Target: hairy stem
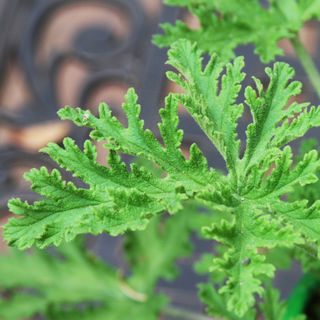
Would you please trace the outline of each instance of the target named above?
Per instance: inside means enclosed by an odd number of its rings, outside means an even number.
[[[310,55],[305,48],[301,42],[299,38],[299,36],[297,36],[291,40],[291,42],[300,61],[307,75],[317,94],[320,99],[320,75],[315,64]]]
[[[212,320],[212,318],[196,313],[182,309],[175,307],[171,306],[167,306],[163,311],[164,314],[174,317],[178,319],[191,320]]]

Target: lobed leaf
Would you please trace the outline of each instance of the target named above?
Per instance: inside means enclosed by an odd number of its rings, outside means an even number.
[[[255,46],[255,52],[259,55],[262,62],[267,63],[274,59],[278,55],[282,55],[283,51],[279,46],[280,40],[289,39],[296,37],[306,21],[315,18],[320,18],[320,0],[269,0],[266,5],[258,0],[165,0],[166,4],[173,6],[177,6],[186,7],[199,22],[199,27],[189,27],[186,23],[179,20],[173,25],[166,23],[162,24],[163,34],[155,36],[153,40],[158,46],[163,47],[169,46],[179,39],[186,39],[192,42],[197,42],[200,48],[206,52],[216,52],[221,60],[228,61],[235,57],[235,49],[241,45],[252,44]]]
[[[44,167],[39,170],[34,169],[26,176],[32,183],[33,190],[41,193],[46,198],[31,205],[18,199],[12,199],[9,203],[10,211],[22,216],[21,218],[11,218],[4,229],[4,235],[9,243],[23,249],[36,244],[40,249],[51,244],[58,245],[64,240],[69,241],[73,240],[78,234],[89,233],[97,234],[106,231],[113,235],[122,233],[129,228],[134,230],[144,228],[149,218],[156,212],[162,211],[166,205],[137,191],[133,190],[84,189],[75,187],[73,183],[65,183],[56,169],[50,173]]]
[[[194,45],[185,41],[179,41],[172,46],[169,52],[169,58],[168,63],[177,69],[178,73],[168,73],[169,79],[175,82],[185,90],[184,94],[179,96],[179,100],[189,112],[214,144],[225,159],[229,169],[234,170],[236,161],[239,157],[239,153],[240,143],[237,137],[237,121],[243,112],[243,105],[235,102],[241,88],[241,83],[244,78],[244,73],[241,71],[244,65],[243,58],[237,58],[233,63],[226,66],[226,74],[221,77],[222,69],[222,65],[218,63],[214,55],[206,66],[202,68],[202,52]]]
[[[104,314],[104,319],[115,319],[126,312],[131,312],[132,319],[156,319],[165,302],[162,297],[155,295],[147,302],[148,298],[128,286],[115,270],[90,256],[81,245],[77,243],[59,248],[58,254],[37,251],[27,254],[12,250],[8,254],[0,256],[0,293],[9,292],[6,299],[0,298],[0,318],[6,320],[17,320],[29,316],[42,315],[49,319],[68,319],[68,315],[72,314],[75,318],[70,315],[70,319],[91,319],[101,319]]]
[[[173,45],[169,53],[169,63],[177,71],[168,73],[168,77],[182,87],[185,93],[167,96],[165,107],[160,112],[162,122],[158,124],[163,144],[145,126],[139,115],[140,109],[135,92],[129,89],[123,108],[128,120],[125,127],[114,117],[106,104],[101,104],[98,117],[85,110],[68,107],[60,111],[60,117],[90,128],[92,140],[103,140],[110,151],[109,167],[98,164],[94,143],[87,141],[82,152],[71,139],[66,139],[63,146],[51,144],[43,150],[63,168],[71,172],[80,182],[65,182],[57,169],[50,173],[45,169],[33,170],[25,176],[31,181],[33,190],[43,197],[31,205],[16,199],[9,201],[10,210],[19,215],[5,226],[5,238],[11,244],[23,249],[34,244],[41,247],[73,239],[77,234],[107,232],[114,235],[130,230],[144,229],[151,219],[151,230],[129,235],[127,245],[131,251],[126,254],[134,272],[129,281],[143,292],[150,292],[159,278],[171,278],[175,274],[173,260],[186,254],[189,230],[203,228],[203,233],[208,240],[219,242],[219,249],[207,268],[222,280],[217,289],[221,296],[219,304],[226,303],[224,310],[238,318],[247,316],[254,305],[256,295],[264,296],[263,280],[274,277],[274,261],[266,259],[266,252],[276,248],[319,247],[320,209],[316,196],[309,204],[306,196],[301,192],[299,200],[294,199],[295,190],[316,183],[320,163],[318,152],[312,149],[294,161],[292,151],[287,144],[319,125],[319,107],[313,107],[306,103],[288,105],[288,101],[301,92],[301,83],[292,81],[295,71],[283,62],[265,70],[270,80],[265,88],[259,79],[254,79],[256,88],[245,88],[245,101],[254,118],[247,128],[247,142],[243,141],[244,155],[240,155],[240,142],[237,132],[237,122],[243,112],[244,104],[240,103],[239,94],[243,80],[243,59],[239,58],[225,66],[213,56],[209,57],[209,63],[203,63],[203,52],[186,40],[181,40]],[[179,102],[185,107],[226,161],[227,174],[208,167],[207,161],[197,146],[192,144],[188,160],[180,151],[184,135],[179,127],[177,111]],[[148,160],[161,168],[163,174],[156,174],[149,166],[125,165],[118,154],[124,153]],[[233,2],[211,2],[219,6],[226,16],[232,16]],[[239,16],[243,13],[241,7],[256,10],[256,0],[237,2]],[[188,217],[182,208],[191,202],[197,204],[195,214]],[[207,297],[216,298],[210,290],[204,300],[209,304],[211,312],[225,312],[220,308],[213,308]],[[166,211],[175,214],[163,226],[160,214]],[[205,205],[209,213],[203,220],[199,207]],[[204,1],[193,9],[202,10],[207,5]],[[299,11],[304,2],[300,2],[293,9]],[[262,17],[269,14],[269,9],[264,9]],[[281,2],[273,1],[275,6]]]
[[[131,267],[132,277],[128,280],[135,288],[139,288],[139,291],[148,293],[155,285],[158,280],[162,278],[168,280],[175,279],[178,273],[178,269],[175,265],[175,260],[189,255],[192,248],[190,241],[191,226],[190,225],[190,216],[195,214],[184,210],[164,220],[159,216],[153,218],[146,230],[139,232],[131,232],[126,235],[125,248],[127,259]],[[161,253],[161,256],[155,255],[155,253]]]

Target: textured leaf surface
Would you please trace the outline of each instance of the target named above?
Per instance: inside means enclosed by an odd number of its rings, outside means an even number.
[[[307,243],[303,246],[296,247],[293,252],[293,256],[301,263],[302,269],[306,272],[317,272],[320,268],[320,263],[318,257],[318,249],[316,245]],[[295,202],[298,204],[301,203],[301,199],[306,199],[309,206],[318,206],[320,182],[319,179],[316,183],[296,188],[290,193],[289,197],[290,201]],[[296,211],[292,216],[297,219],[298,225],[302,225],[304,228],[308,227],[312,230],[316,230],[319,226],[319,220],[316,212],[311,213],[310,219],[303,219],[307,216],[309,217],[308,211],[304,210],[300,210],[300,212]],[[307,139],[302,142],[297,160],[301,160],[303,158],[304,154],[309,152],[315,148],[319,148],[317,140],[313,139]],[[313,232],[314,237],[317,238],[317,233]],[[317,172],[317,176],[319,176],[319,169]]]
[[[256,318],[255,311],[251,311],[241,318],[230,312],[226,307],[226,302],[220,294],[216,291],[212,285],[208,284],[200,284],[199,287],[199,296],[202,302],[207,305],[207,310],[208,314],[213,316],[217,316],[222,319],[231,320],[253,320]]]
[[[254,78],[256,88],[250,87],[245,88],[245,102],[252,114],[253,122],[248,125],[246,146],[243,158],[239,155],[237,131],[237,119],[241,116],[243,107],[235,102],[243,77],[238,59],[227,67],[222,77],[223,67],[212,56],[207,64],[203,64],[201,52],[193,45],[184,41],[178,41],[169,52],[169,63],[177,69],[178,73],[169,72],[168,76],[186,91],[178,96],[179,101],[184,105],[226,160],[230,177],[213,190],[209,189],[199,194],[197,199],[219,211],[227,211],[231,215],[225,221],[225,214],[221,221],[205,228],[204,233],[207,238],[216,240],[226,246],[226,252],[220,257],[215,257],[210,268],[213,273],[222,274],[226,279],[226,283],[219,290],[227,303],[227,309],[241,318],[255,302],[255,294],[263,295],[262,280],[263,276],[272,277],[275,269],[273,265],[265,260],[265,256],[260,253],[262,248],[286,247],[291,248],[304,245],[306,240],[318,243],[319,239],[317,233],[320,228],[318,224],[319,207],[317,202],[311,206],[305,201],[288,203],[284,201],[282,196],[291,192],[298,187],[314,183],[318,180],[316,173],[320,164],[317,151],[313,150],[306,153],[294,164],[291,148],[286,144],[303,135],[312,127],[319,126],[318,116],[319,108],[313,107],[306,103],[299,104],[295,103],[288,104],[289,100],[301,92],[301,84],[293,80],[294,72],[287,64],[277,63],[272,67],[265,70],[270,80],[267,87],[263,88],[261,80]],[[226,101],[220,99],[225,93],[227,87]],[[230,122],[224,124],[224,115]]]
[[[183,200],[193,197],[193,193],[204,189],[210,184],[214,184],[219,177],[213,170],[209,170],[205,159],[195,144],[190,147],[190,158],[186,160],[180,150],[182,131],[178,129],[177,102],[173,96],[167,97],[166,108],[161,110],[162,121],[160,128],[166,147],[162,146],[150,132],[143,129],[143,122],[138,118],[140,107],[136,103],[137,97],[131,89],[126,98],[126,102],[123,106],[128,118],[128,128],[124,128],[111,114],[107,106],[103,104],[100,108],[100,117],[97,118],[85,111],[79,109],[67,108],[60,112],[61,116],[69,118],[79,125],[86,125],[92,128],[92,138],[108,140],[110,149],[109,168],[98,164],[96,160],[97,154],[94,144],[90,141],[86,141],[82,152],[69,137],[65,139],[63,147],[51,143],[44,151],[63,168],[72,172],[74,176],[81,179],[90,188],[81,188],[63,180],[59,171],[53,170],[50,174],[45,168],[31,170],[25,177],[32,183],[33,190],[45,198],[33,204],[28,204],[16,198],[9,202],[10,211],[23,216],[19,219],[11,219],[5,228],[5,236],[9,243],[20,248],[25,248],[35,244],[41,248],[52,244],[59,245],[63,240],[70,241],[78,234],[89,233],[97,234],[105,231],[115,236],[127,230],[144,229],[150,218],[156,214],[166,210],[173,213],[179,210]],[[120,149],[124,152],[152,160],[169,173],[165,178],[156,177],[146,169],[132,165],[129,172],[114,149]]]
[[[45,169],[33,170],[26,176],[32,183],[33,189],[43,197],[32,205],[15,199],[9,203],[10,209],[21,217],[9,221],[5,228],[5,238],[13,245],[23,249],[35,244],[41,247],[73,239],[77,234],[109,232],[114,235],[130,230],[144,229],[151,219],[151,230],[128,236],[128,260],[133,266],[134,273],[129,280],[143,292],[148,292],[159,278],[170,278],[173,274],[172,261],[186,253],[188,229],[202,229],[204,237],[219,243],[219,251],[209,264],[209,270],[222,280],[217,290],[226,304],[225,310],[241,319],[254,306],[256,295],[264,296],[263,280],[273,277],[275,268],[271,260],[266,259],[266,251],[274,248],[319,247],[320,213],[319,201],[310,202],[303,196],[296,200],[291,197],[297,189],[317,182],[320,163],[318,151],[310,150],[294,160],[291,148],[288,143],[305,134],[310,128],[319,126],[319,108],[306,103],[289,103],[301,90],[301,83],[292,80],[295,72],[286,63],[278,63],[265,70],[270,82],[264,88],[260,80],[254,79],[255,85],[245,88],[245,102],[239,103],[239,94],[244,76],[242,72],[243,59],[239,58],[225,66],[213,56],[204,64],[202,52],[188,41],[182,40],[173,45],[169,53],[168,63],[177,71],[168,73],[168,77],[180,85],[184,93],[167,96],[165,108],[160,111],[162,121],[159,125],[162,143],[145,127],[139,116],[140,110],[134,90],[129,90],[123,108],[128,119],[126,127],[113,117],[108,107],[102,103],[98,117],[85,110],[68,107],[60,111],[60,116],[77,124],[91,128],[91,140],[103,140],[110,151],[109,166],[103,166],[97,163],[93,142],[86,142],[82,152],[71,139],[65,139],[63,147],[51,143],[44,151],[62,167],[81,180],[81,184],[65,183],[57,169],[50,173]],[[190,157],[186,158],[180,151],[183,135],[179,128],[177,112],[179,104],[183,105],[209,138],[226,162],[227,174],[208,167],[207,161],[195,144],[190,147]],[[157,176],[148,166],[131,165],[129,169],[121,160],[119,152],[146,159],[160,167],[162,174]],[[237,132],[238,119],[242,116],[243,108],[247,107],[253,118],[246,131],[246,141],[240,141]],[[198,221],[194,216],[188,217],[181,208],[190,201],[205,206],[211,212],[203,219],[201,213],[197,213]],[[163,225],[160,213],[165,211],[176,214]],[[232,9],[226,0],[223,5],[225,12]],[[241,7],[249,5],[240,1],[237,5]],[[240,144],[245,151],[240,157]],[[158,240],[163,233],[163,241]]]
[[[239,151],[240,143],[237,137],[237,120],[242,114],[244,105],[236,103],[236,99],[241,88],[241,83],[245,74],[241,71],[244,65],[243,58],[237,58],[233,63],[226,66],[226,74],[221,77],[223,66],[219,63],[214,55],[203,69],[202,62],[201,51],[194,45],[189,42],[180,41],[175,44],[169,52],[169,59],[168,63],[178,70],[179,74],[169,72],[167,77],[185,89],[185,94],[180,97],[181,101],[192,116],[222,154],[231,170],[235,167],[235,163],[239,156]]]
[[[18,199],[14,199],[9,202],[9,210],[24,217],[17,219],[11,219],[5,228],[5,236],[9,242],[20,248],[30,247],[34,243],[41,248],[52,244],[59,245],[62,240],[70,241],[78,234],[91,232],[95,234],[107,231],[114,235],[121,233],[128,228],[135,229],[143,228],[148,220],[145,216],[161,211],[165,206],[159,202],[157,202],[146,195],[135,190],[122,189],[98,189],[92,190],[76,188],[74,184],[62,181],[60,173],[56,170],[49,173],[44,167],[39,170],[34,169],[25,177],[33,182],[33,190],[39,192],[47,198],[30,205]]]
[[[270,277],[274,275],[275,267],[269,263],[265,262],[265,256],[258,254],[258,248],[272,248],[278,246],[290,247],[295,243],[303,242],[299,236],[290,225],[283,226],[282,221],[275,218],[270,224],[270,219],[262,215],[258,207],[246,205],[242,205],[237,208],[235,219],[230,222],[224,220],[219,224],[215,224],[210,227],[204,228],[204,234],[209,239],[214,239],[225,245],[227,249],[222,257],[216,257],[213,261],[210,267],[211,271],[226,274],[228,279],[225,285],[223,285],[219,292],[227,297],[227,305],[229,310],[234,310],[236,314],[241,316],[245,315],[248,310],[248,305],[253,305],[255,301],[254,294],[263,294],[262,283],[258,276],[263,275]]]

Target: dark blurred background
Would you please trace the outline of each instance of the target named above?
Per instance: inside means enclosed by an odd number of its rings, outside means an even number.
[[[56,115],[57,110],[64,105],[80,106],[95,112],[100,101],[105,101],[111,106],[118,117],[124,119],[120,107],[125,93],[129,87],[135,87],[139,94],[143,117],[147,127],[155,130],[158,119],[158,110],[167,92],[179,90],[165,79],[166,50],[160,50],[151,44],[151,35],[160,31],[158,26],[159,22],[173,22],[178,18],[184,19],[192,26],[197,27],[197,21],[181,9],[165,7],[160,0],[0,0],[0,209],[0,221],[4,222],[9,215],[6,208],[6,203],[9,198],[17,196],[27,200],[35,200],[35,195],[30,192],[28,184],[22,179],[22,174],[30,168],[45,165],[50,168],[56,166],[47,157],[38,153],[38,149],[50,142],[61,142],[64,136],[70,135],[81,145],[88,135],[88,130],[73,127],[70,123],[59,121]],[[192,272],[191,264],[200,254],[196,253],[194,257],[180,262],[184,273],[175,284],[163,284],[163,290],[168,292],[173,296],[176,303],[187,303],[191,307],[197,308],[195,296],[195,279]],[[181,108],[181,126],[185,132],[185,147],[192,142],[197,142],[213,164],[223,169],[223,164],[220,157],[187,114]],[[120,265],[124,263],[118,254],[121,249],[121,238],[113,238],[103,235],[99,237],[90,237],[89,244],[99,255],[112,263]],[[317,104],[316,96],[293,52],[289,42],[283,40],[281,43],[286,55],[281,58],[295,67],[298,79],[304,83],[304,91],[297,99],[303,101],[310,101]],[[301,33],[301,39],[319,66],[319,23],[311,22],[306,25]],[[239,49],[238,53],[246,56],[247,85],[252,74],[265,80],[264,67],[253,53],[251,45]],[[286,290],[288,283],[296,281],[298,274],[298,270],[284,277],[279,277],[278,284]],[[240,135],[243,136],[245,126],[251,117],[246,114],[240,126]],[[105,151],[98,145],[101,163],[105,158]],[[316,130],[308,134],[319,136]],[[5,250],[5,245],[1,244],[1,250]]]

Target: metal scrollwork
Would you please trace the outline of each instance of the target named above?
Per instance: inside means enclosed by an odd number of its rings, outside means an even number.
[[[154,110],[157,106],[162,88],[163,67],[166,53],[152,46],[150,40],[160,20],[173,20],[177,13],[174,9],[161,11],[161,5],[151,7],[149,2],[134,0],[95,0],[7,1],[0,8],[2,16],[2,30],[7,30],[0,44],[0,63],[2,71],[0,101],[0,207],[5,210],[7,200],[13,196],[20,196],[28,200],[34,200],[34,195],[29,191],[29,187],[22,181],[21,174],[29,168],[44,165],[54,168],[54,163],[44,155],[37,153],[38,149],[50,141],[60,142],[64,136],[71,135],[80,145],[87,136],[87,130],[72,127],[68,124],[63,124],[58,121],[56,113],[60,106],[68,104],[90,108],[94,111],[100,101],[105,100],[110,104],[117,116],[122,117],[120,107],[122,97],[128,87],[134,86],[139,93],[144,106],[148,108],[144,113],[146,124],[155,125]],[[16,95],[7,89],[6,66],[13,67],[19,73],[26,97],[11,107],[11,97]],[[144,86],[145,78],[154,77]],[[9,95],[9,99],[3,98]],[[154,10],[151,15],[150,9]]]

